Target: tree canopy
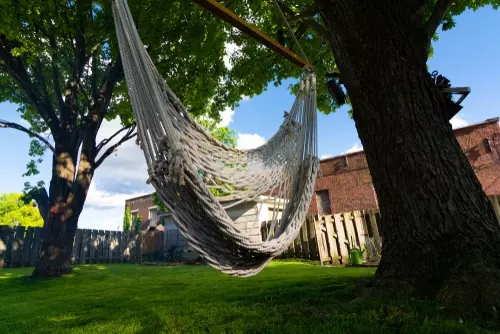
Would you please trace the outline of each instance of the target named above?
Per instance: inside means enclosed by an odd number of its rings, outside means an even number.
[[[262,92],[270,82],[277,86],[286,78],[298,77],[302,71],[297,67],[236,30],[230,29],[226,23],[226,28],[230,31],[225,42],[234,45],[238,52],[233,53],[230,59],[232,67],[228,74],[228,90],[235,96],[247,95],[251,96]],[[328,73],[339,72],[329,44],[328,33],[314,0],[277,1],[302,47],[310,63],[314,65],[318,80],[318,109],[327,114],[336,110],[340,107],[327,91],[325,78]],[[279,11],[273,1],[260,1],[256,0],[238,1],[225,0],[220,2],[243,18],[252,23],[285,46],[301,56],[300,50],[285,25]],[[439,28],[443,31],[449,30],[455,26],[455,17],[467,10],[476,10],[482,7],[490,5],[497,10],[500,0],[463,0],[459,1],[439,0],[426,0],[424,1],[415,1],[419,12],[414,15],[423,17],[420,28],[425,28],[426,33],[434,40],[438,40]],[[428,45],[428,54],[432,55],[432,46]],[[291,90],[297,90],[297,85],[292,85]],[[205,13],[207,17],[212,13]]]
[[[25,203],[22,193],[5,193],[0,196],[0,225],[15,225],[17,224],[26,227],[43,227],[43,221],[35,202]]]
[[[30,124],[29,130],[36,139],[31,143],[29,154],[32,158],[27,165],[27,171],[24,176],[38,175],[37,167],[48,147],[52,149],[54,136],[60,136],[60,127],[69,127],[76,131],[84,132],[89,125],[90,110],[111,72],[116,71],[115,78],[117,82],[104,116],[108,120],[119,117],[124,126],[129,127],[134,123],[123,77],[119,72],[119,61],[109,1],[97,1],[81,0],[73,2],[54,0],[44,1],[0,1],[0,34],[2,49],[0,56],[0,102],[9,101],[18,105],[20,116]],[[133,0],[129,2],[142,38],[155,65],[181,100],[195,116],[205,115],[210,119],[220,121],[219,113],[225,106],[235,106],[241,97],[229,93],[227,86],[227,69],[224,63],[226,36],[222,22],[213,16],[208,16],[194,4],[184,1],[170,1],[166,3]],[[102,158],[111,152],[99,147]],[[21,129],[10,122],[3,122],[4,126]],[[74,99],[67,98],[73,93]],[[98,159],[97,166],[103,161]]]

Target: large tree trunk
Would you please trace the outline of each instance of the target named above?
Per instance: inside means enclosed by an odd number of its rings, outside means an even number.
[[[73,248],[74,238],[77,230],[78,220],[82,211],[92,176],[92,170],[89,163],[87,163],[83,153],[80,159],[78,177],[74,180],[76,155],[77,150],[73,149],[72,154],[66,153],[70,151],[63,148],[56,147],[56,152],[53,159],[53,168],[48,201],[48,206],[50,210],[44,218],[44,225],[42,239],[40,258],[33,272],[33,276],[43,277],[46,276],[59,276],[71,272],[71,256]]]
[[[353,1],[341,0],[316,0],[329,32],[330,45],[353,106],[353,116],[367,159],[380,206],[383,243],[382,258],[376,273],[374,282],[376,287],[436,297],[451,306],[462,307],[474,303],[490,314],[500,302],[500,229],[492,207],[459,145],[445,116],[445,102],[430,79],[426,67],[427,59],[424,34],[417,30],[418,22],[413,22],[412,15],[415,11],[410,2]]]
[[[71,273],[71,257],[74,239],[77,228],[78,219],[71,219],[67,221],[63,221],[60,217],[55,217],[51,216],[45,223],[41,248],[40,259],[35,268],[33,276],[43,277],[46,276],[62,276],[60,275]]]

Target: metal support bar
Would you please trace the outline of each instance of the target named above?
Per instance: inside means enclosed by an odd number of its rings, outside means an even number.
[[[443,88],[442,91],[443,93],[460,94],[461,94],[461,97],[455,102],[458,104],[460,104],[468,95],[471,91],[472,90],[468,87],[456,87],[452,88]]]
[[[290,61],[296,65],[302,68],[306,67],[311,70],[315,70],[313,66],[305,60],[280,44],[261,31],[255,26],[248,23],[231,11],[223,6],[215,0],[191,0],[195,3],[206,9],[233,26],[272,50],[284,58]]]

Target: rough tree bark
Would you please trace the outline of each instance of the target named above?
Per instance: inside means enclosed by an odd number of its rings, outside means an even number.
[[[98,87],[98,72],[93,70],[91,80],[91,95],[82,91],[82,75],[91,58],[95,65],[97,60],[94,55],[86,53],[86,40],[84,36],[84,23],[76,33],[74,53],[71,75],[65,84],[64,97],[59,81],[61,77],[57,61],[58,49],[55,36],[50,35],[49,39],[52,53],[51,68],[53,91],[53,98],[49,97],[49,92],[43,71],[37,66],[33,67],[25,62],[22,56],[13,54],[14,48],[23,44],[19,41],[10,40],[4,35],[0,34],[0,68],[9,75],[23,92],[27,101],[45,123],[52,134],[54,145],[38,134],[18,124],[0,120],[0,127],[16,129],[36,138],[45,144],[53,153],[52,174],[48,195],[46,189],[36,189],[31,192],[32,197],[37,201],[41,215],[44,219],[44,226],[40,258],[33,273],[34,276],[57,276],[71,272],[71,254],[79,216],[83,208],[94,172],[105,159],[112,154],[119,145],[135,136],[135,126],[125,127],[97,145],[96,136],[106,115],[116,83],[124,79],[123,67],[120,58],[110,63],[102,78],[102,85]],[[88,110],[84,110],[77,102],[85,96],[90,96]],[[80,10],[80,22],[84,22],[85,15],[91,11],[90,2],[85,2],[86,10]],[[125,131],[121,139],[103,151],[105,145]],[[35,63],[41,64],[38,58]]]
[[[32,276],[59,276],[71,272],[71,255],[79,217],[83,208],[87,193],[93,174],[93,169],[88,169],[84,182],[74,178],[75,172],[75,166],[69,150],[62,146],[56,144],[56,151],[53,156],[53,163],[52,178],[50,184],[48,202],[49,211],[44,218],[44,224],[40,257]],[[80,170],[76,173],[80,174]]]
[[[47,205],[40,205],[40,211],[43,217],[42,207],[50,207],[49,211],[45,218],[40,257],[32,276],[59,276],[71,272],[71,255],[79,218],[82,211],[95,170],[119,145],[135,136],[134,126],[126,127],[116,133],[111,137],[97,144],[96,137],[109,105],[112,94],[117,82],[123,79],[123,67],[119,58],[109,70],[101,90],[95,96],[93,105],[87,115],[79,126],[72,120],[61,119],[62,125],[66,122],[68,126],[62,126],[62,130],[54,135],[55,147],[53,158],[53,166]],[[105,145],[124,130],[127,130],[124,136],[115,144],[110,146],[98,159],[98,155]],[[73,105],[71,101],[76,95],[76,91],[72,93],[68,89],[65,103],[69,106]],[[81,146],[80,159],[76,159]],[[78,168],[76,169],[76,161],[78,161]],[[70,106],[67,110],[74,110]]]
[[[445,102],[430,79],[426,67],[428,44],[428,32],[420,28],[422,17],[414,18],[420,6],[417,1],[404,2],[372,1],[316,0],[329,34],[329,42],[353,106],[353,116],[367,159],[380,206],[383,241],[382,258],[374,279],[375,290],[417,294],[435,298],[458,310],[474,305],[491,314],[500,304],[500,229],[492,207],[459,145],[445,116]]]

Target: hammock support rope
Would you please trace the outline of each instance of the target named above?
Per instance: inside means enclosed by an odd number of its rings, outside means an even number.
[[[179,100],[156,70],[143,45],[132,18],[126,0],[113,0],[112,7],[119,48],[129,95],[138,129],[138,142],[143,152],[148,166],[149,180],[168,209],[179,228],[190,244],[210,265],[227,274],[242,277],[256,275],[273,258],[285,251],[297,236],[308,211],[319,166],[319,160],[317,156],[316,79],[314,73],[307,73],[302,77],[299,91],[289,112],[276,134],[260,147],[250,150],[238,150],[225,145],[214,138],[191,118],[187,109]],[[260,231],[260,213],[267,209],[273,212],[271,219],[275,220],[276,232],[265,240],[253,232]],[[234,220],[227,214],[227,209],[240,205],[252,205],[257,202],[258,213],[243,220]],[[211,192],[211,188],[222,190],[224,195],[216,198]]]

